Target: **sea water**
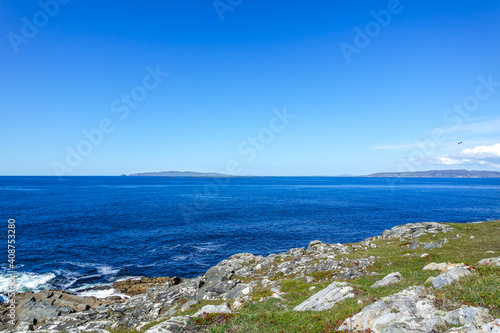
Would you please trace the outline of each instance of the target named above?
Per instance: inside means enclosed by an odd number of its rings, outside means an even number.
[[[298,177],[243,178],[221,179],[132,177],[0,177],[0,207],[1,217],[0,242],[4,242],[4,253],[0,253],[0,293],[6,290],[9,283],[7,255],[7,220],[16,220],[16,266],[18,291],[54,288],[75,291],[94,286],[109,285],[116,280],[140,276],[167,276],[192,277],[203,274],[210,267],[235,253],[247,252],[259,255],[282,252],[294,247],[303,247],[313,240],[334,243],[357,242],[397,225],[413,222],[468,222],[500,219],[500,179],[362,178]]]

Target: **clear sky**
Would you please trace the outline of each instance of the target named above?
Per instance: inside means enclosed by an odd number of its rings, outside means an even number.
[[[179,0],[175,1],[3,0],[0,7],[0,175],[112,175],[169,170],[231,173],[245,175],[313,175],[366,174],[371,172],[461,168],[500,171],[500,1],[351,1]]]

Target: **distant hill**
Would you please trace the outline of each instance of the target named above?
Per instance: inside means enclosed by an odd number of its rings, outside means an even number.
[[[431,170],[429,171],[405,172],[384,172],[376,173],[364,176],[362,177],[397,177],[420,178],[500,178],[500,172],[494,171],[485,171],[463,170]]]
[[[212,178],[231,177],[230,175],[218,173],[206,173],[186,171],[162,171],[160,172],[154,172],[136,173],[128,175],[130,176],[138,176],[161,177],[167,177],[176,178],[180,177],[193,178]]]

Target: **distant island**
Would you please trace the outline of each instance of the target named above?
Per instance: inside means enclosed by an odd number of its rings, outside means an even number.
[[[143,176],[156,177],[179,178],[218,178],[235,177],[226,174],[216,173],[207,173],[187,171],[162,171],[158,172],[154,172],[136,173],[128,175],[130,176]]]
[[[312,177],[382,177],[416,178],[500,178],[500,171],[485,171],[463,170],[430,170],[428,171],[404,172],[382,172],[359,176],[355,176],[347,174],[332,176],[309,176]],[[225,178],[229,177],[234,178],[274,178],[280,176],[240,176],[218,173],[208,173],[188,171],[161,171],[159,172],[148,172],[131,174],[128,176],[164,177],[162,178]],[[300,177],[309,177],[307,176],[297,176]]]
[[[376,173],[364,176],[362,177],[381,177],[422,178],[500,178],[500,172],[494,171],[485,171],[463,170],[430,170],[428,171],[404,172],[384,172]]]

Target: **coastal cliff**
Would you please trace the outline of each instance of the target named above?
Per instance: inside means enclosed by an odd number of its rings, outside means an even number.
[[[500,332],[500,243],[500,220],[482,223],[454,224],[427,222],[398,226],[358,243],[348,244],[328,244],[313,240],[305,247],[263,257],[245,253],[236,254],[212,267],[202,276],[190,279],[170,278],[147,278],[116,283],[114,288],[130,296],[126,299],[115,296],[103,299],[76,296],[64,291],[45,290],[39,293],[22,293],[15,298],[15,314],[7,303],[0,307],[1,332],[149,332],[390,332]]]

